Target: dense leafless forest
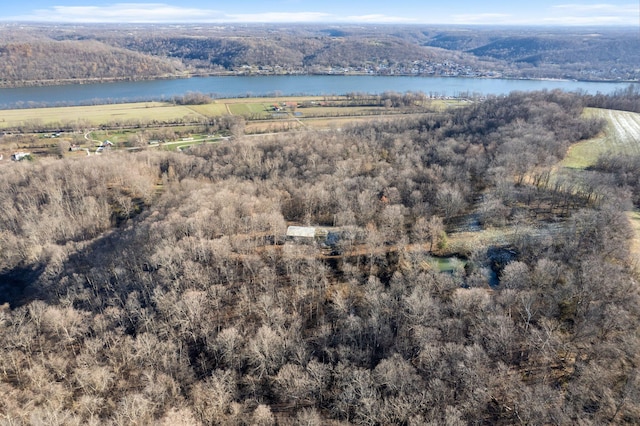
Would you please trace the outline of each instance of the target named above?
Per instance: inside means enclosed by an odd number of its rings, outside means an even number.
[[[324,131],[298,132],[201,146],[185,153],[150,151],[7,164],[0,175],[0,303],[0,419],[7,424],[301,424],[634,424],[640,422],[639,298],[635,271],[628,248],[631,232],[625,213],[637,200],[637,165],[626,158],[626,182],[614,177],[624,159],[605,158],[592,170],[559,176],[553,168],[572,143],[599,133],[604,123],[582,115],[587,98],[561,92],[517,93],[442,111]],[[285,239],[287,225],[326,226],[339,232],[340,239],[331,246]],[[455,256],[463,266],[441,273],[432,260]],[[481,231],[495,235],[493,239],[473,239]]]
[[[533,78],[563,78],[589,80],[637,81],[639,77],[637,62],[637,29],[586,28],[582,29],[453,27],[442,28],[384,25],[355,26],[281,25],[171,25],[43,25],[22,23],[0,25],[0,86],[15,86],[94,81],[142,79],[198,75],[227,74],[353,74]]]

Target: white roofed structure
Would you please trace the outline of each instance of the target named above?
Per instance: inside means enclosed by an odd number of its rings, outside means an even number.
[[[296,238],[306,238],[313,239],[316,237],[317,227],[297,226],[289,226],[287,229],[286,236]]]

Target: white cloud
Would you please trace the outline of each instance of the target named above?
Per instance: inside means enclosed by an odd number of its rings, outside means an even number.
[[[476,14],[458,14],[452,16],[454,23],[461,24],[510,24],[514,23],[514,17],[508,14],[490,13],[480,13]]]
[[[344,18],[340,18],[340,21],[359,23],[414,23],[419,21],[413,18],[404,17],[390,16],[379,14],[369,14],[367,15],[349,16]]]
[[[357,16],[343,17],[321,12],[276,12],[231,14],[216,10],[183,7],[170,5],[162,3],[120,3],[106,6],[55,6],[48,9],[40,9],[27,16],[0,18],[4,20],[34,21],[43,22],[70,22],[74,23],[89,22],[128,23],[167,23],[176,22],[211,23],[234,22],[261,23],[302,22],[302,23],[321,22],[399,23],[403,22],[407,23],[416,22],[415,19],[374,14]]]
[[[34,11],[32,15],[4,18],[4,20],[35,21],[42,22],[71,22],[75,23],[86,22],[132,23],[160,23],[183,22],[205,23],[236,22],[313,22],[331,19],[332,15],[318,12],[283,13],[228,14],[217,10],[182,7],[159,3],[120,3],[106,6],[55,6],[49,9],[41,9]]]
[[[267,13],[247,14],[240,14],[226,15],[226,21],[263,23],[276,22],[317,22],[328,21],[332,19],[332,15],[318,12],[271,12]]]
[[[160,3],[121,3],[105,6],[55,6],[49,9],[38,9],[30,15],[8,18],[12,20],[23,20],[49,22],[143,22],[147,23],[164,22],[183,22],[188,21],[195,22],[218,21],[224,19],[224,15],[221,11],[203,9],[178,7]]]
[[[551,17],[543,19],[543,23],[548,25],[571,26],[588,26],[586,25],[598,26],[602,25],[607,26],[611,25],[628,26],[637,24],[637,19],[629,19],[628,17],[612,16],[562,16],[558,17]]]
[[[544,19],[544,23],[552,25],[625,25],[634,26],[638,24],[638,20],[640,16],[640,10],[637,4],[616,5],[603,3],[601,4],[565,4],[553,6],[551,16]]]
[[[260,23],[302,22],[306,23],[317,22],[390,23],[425,23],[429,22],[480,25],[637,25],[640,13],[637,4],[614,5],[605,3],[597,4],[570,3],[553,6],[546,10],[537,10],[537,14],[519,16],[502,13],[470,13],[453,15],[447,18],[430,17],[426,20],[413,16],[405,17],[380,14],[367,14],[348,16],[339,16],[331,13],[306,11],[301,12],[230,13],[218,10],[176,6],[163,3],[137,3],[133,2],[99,6],[54,6],[49,8],[36,10],[31,15],[8,17],[0,17],[0,21],[25,21],[87,23],[94,22],[121,23],[215,23],[251,22]],[[301,3],[301,0],[287,0],[291,2]]]
[[[631,4],[622,5],[602,4],[562,4],[558,5],[552,6],[553,9],[566,10],[574,12],[602,12],[618,14],[627,13],[638,13],[638,6]]]
[[[628,4],[624,5],[600,4],[583,4],[576,3],[570,4],[555,5],[546,10],[538,10],[536,14],[517,16],[497,13],[461,14],[452,16],[452,22],[460,24],[529,25],[575,26],[600,25],[632,26],[637,25],[640,14],[638,5]]]

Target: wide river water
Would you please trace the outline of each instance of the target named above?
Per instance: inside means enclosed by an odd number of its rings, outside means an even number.
[[[342,95],[355,92],[359,93],[378,94],[388,91],[403,93],[410,91],[424,93],[428,95],[455,97],[467,95],[501,95],[516,91],[527,91],[561,89],[565,91],[579,91],[592,94],[601,93],[606,94],[628,87],[630,83],[565,81],[561,80],[528,80],[395,76],[356,76],[307,75],[301,76],[218,76],[146,81],[140,81],[0,89],[0,108],[77,105],[158,100],[166,100],[191,92],[199,92],[216,98],[306,95]]]

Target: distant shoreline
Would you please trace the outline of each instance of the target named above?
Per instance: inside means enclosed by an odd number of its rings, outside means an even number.
[[[568,79],[546,77],[534,78],[499,76],[440,75],[420,74],[374,74],[363,72],[332,73],[248,73],[230,71],[217,73],[206,73],[180,74],[147,78],[124,77],[45,80],[26,81],[14,83],[8,83],[0,81],[0,89],[14,89],[36,87],[69,86],[93,84],[127,82],[137,82],[167,80],[175,80],[195,78],[220,77],[259,77],[282,76],[326,76],[347,77],[351,76],[358,77],[366,76],[377,77],[401,77],[434,78],[469,79],[493,80],[497,79],[519,81],[548,81],[567,82],[639,84],[640,80],[589,79]]]
[[[574,80],[544,79],[416,76],[395,75],[391,76],[364,74],[297,75],[258,75],[252,76],[240,75],[184,76],[150,80],[76,81],[58,85],[38,85],[9,88],[0,88],[0,109],[19,109],[44,107],[77,106],[155,101],[173,102],[186,95],[199,94],[215,99],[305,96],[336,96],[352,94],[380,95],[384,93],[422,93],[432,98],[473,98],[504,95],[522,91],[561,90],[566,92],[609,93],[625,89],[639,83],[601,81],[593,82],[581,82]]]

